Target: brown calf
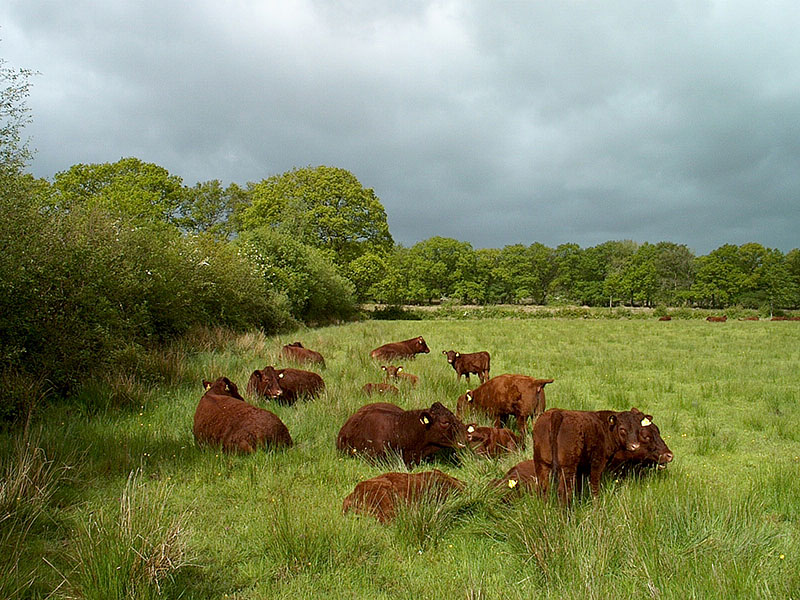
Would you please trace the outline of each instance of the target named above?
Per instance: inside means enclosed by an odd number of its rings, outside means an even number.
[[[414,358],[417,353],[429,353],[430,351],[423,337],[419,336],[405,341],[389,343],[381,346],[371,351],[370,357],[374,359],[387,360],[409,358]]]
[[[521,438],[508,428],[480,427],[475,423],[467,424],[467,437],[468,445],[474,450],[476,454],[489,457],[496,457],[506,453],[513,452],[521,447]]]
[[[282,347],[282,355],[287,359],[299,363],[317,364],[325,368],[325,361],[323,356],[318,352],[305,348],[301,342],[297,341]]]
[[[362,388],[362,392],[369,396],[376,394],[388,394],[386,393],[395,394],[399,394],[399,389],[392,385],[384,383],[366,383]]]
[[[456,351],[450,350],[441,353],[446,356],[448,362],[456,371],[459,382],[462,375],[465,375],[468,382],[471,373],[477,374],[481,383],[485,383],[489,379],[490,363],[490,357],[489,353],[484,351],[473,353],[462,354]]]
[[[404,372],[403,366],[384,365],[380,368],[385,372],[385,375],[388,380],[403,381],[410,383],[412,386],[416,386],[419,380],[418,376]]]

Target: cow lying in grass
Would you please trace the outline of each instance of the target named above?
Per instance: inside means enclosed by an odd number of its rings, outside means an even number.
[[[388,360],[414,358],[417,353],[429,353],[430,351],[423,337],[418,337],[398,342],[387,343],[371,351],[370,357],[374,359]]]
[[[522,447],[521,438],[511,430],[506,428],[486,427],[481,427],[474,423],[467,424],[467,438],[468,444],[476,454],[489,457],[496,457],[506,453],[513,452]]]
[[[347,496],[343,503],[343,513],[350,511],[375,517],[380,523],[387,523],[396,516],[399,505],[422,501],[442,501],[451,494],[465,489],[461,481],[435,469],[427,472],[413,473],[390,472],[358,483],[352,493]]]
[[[221,447],[224,451],[250,453],[260,447],[279,446],[291,447],[293,443],[288,429],[282,421],[273,413],[249,404],[240,396],[236,385],[227,378],[221,377],[213,382],[203,381],[205,392],[197,406],[194,418],[193,434],[198,445],[209,445]]]
[[[284,345],[282,349],[282,356],[288,360],[300,363],[316,364],[322,367],[325,367],[325,361],[323,356],[318,352],[305,348],[301,342],[297,341],[290,344]]]
[[[416,386],[419,380],[418,376],[411,374],[405,372],[403,366],[385,365],[380,368],[385,372],[386,379],[398,382],[405,382],[409,383],[413,386]]]

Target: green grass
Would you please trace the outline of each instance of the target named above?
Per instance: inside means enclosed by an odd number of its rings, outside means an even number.
[[[98,382],[76,403],[42,410],[32,427],[38,432],[22,448],[13,435],[0,436],[3,471],[0,570],[15,576],[2,592],[8,597],[57,597],[152,598],[497,598],[800,598],[800,322],[735,322],[711,324],[699,320],[483,319],[479,320],[374,321],[296,332],[278,339],[255,334],[208,337],[145,363],[151,376]],[[341,503],[358,481],[404,467],[396,460],[379,465],[338,455],[334,437],[349,415],[370,400],[359,392],[363,384],[382,380],[381,367],[367,356],[380,343],[424,335],[432,353],[402,364],[421,379],[416,389],[402,384],[398,405],[417,409],[439,400],[454,410],[456,398],[467,389],[441,355],[442,350],[491,351],[492,374],[519,373],[556,379],[547,389],[547,406],[590,410],[639,408],[652,415],[676,458],[667,470],[640,478],[604,480],[599,498],[582,497],[570,510],[529,495],[506,504],[486,488],[489,481],[533,454],[529,439],[527,449],[495,461],[460,454],[460,464],[440,461],[433,465],[465,482],[468,491],[445,501],[408,507],[387,527],[368,517],[341,514]],[[284,365],[278,356],[281,344],[297,339],[326,356],[325,391],[319,398],[292,406],[268,405],[288,426],[297,445],[291,449],[236,456],[195,448],[191,432],[192,416],[202,391],[201,380],[227,375],[243,389],[251,371],[269,364]]]

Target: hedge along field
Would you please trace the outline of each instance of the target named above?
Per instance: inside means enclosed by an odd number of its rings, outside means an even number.
[[[219,337],[215,347],[187,354],[183,384],[150,388],[134,411],[94,412],[80,406],[53,408],[33,428],[32,439],[58,474],[48,497],[29,499],[41,512],[21,538],[0,531],[0,541],[10,548],[17,539],[16,588],[8,584],[3,594],[66,597],[296,598],[301,597],[372,598],[783,598],[800,596],[800,343],[800,323],[597,320],[486,320],[474,321],[370,321],[267,338],[259,334]],[[466,390],[440,352],[489,350],[493,374],[520,373],[556,379],[547,388],[547,407],[624,410],[634,406],[652,415],[676,458],[666,470],[641,478],[605,478],[599,498],[584,497],[569,510],[529,495],[505,504],[486,485],[519,461],[532,458],[532,447],[494,461],[462,453],[460,466],[443,460],[414,469],[439,468],[467,483],[467,493],[442,503],[409,508],[387,527],[368,517],[341,514],[341,502],[358,481],[404,467],[397,461],[377,466],[336,453],[335,436],[347,417],[370,400],[359,392],[363,383],[381,381],[380,364],[367,358],[372,347],[423,334],[432,352],[402,364],[421,379],[417,388],[403,387],[398,405],[417,409],[438,400],[454,410],[457,397]],[[280,345],[297,339],[326,356],[327,368],[320,370],[328,388],[319,398],[292,406],[268,405],[288,425],[296,444],[293,449],[234,456],[195,447],[191,432],[193,412],[202,393],[201,379],[227,375],[243,389],[252,370],[268,364],[286,366],[279,356]],[[12,438],[2,438],[2,456],[14,457]]]

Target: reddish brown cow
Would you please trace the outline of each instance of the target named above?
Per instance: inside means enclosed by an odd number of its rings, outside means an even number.
[[[727,317],[728,316],[725,315],[721,316],[709,316],[705,319],[709,322],[725,322],[727,321]]]
[[[582,476],[588,473],[591,491],[596,496],[599,492],[600,479],[612,457],[620,450],[637,451],[640,447],[640,429],[650,425],[650,418],[634,408],[629,411],[620,412],[602,411],[578,411],[551,409],[542,414],[534,425],[534,460],[540,493],[546,496],[552,473],[558,478],[558,496],[563,505],[570,503],[576,484],[580,484]]]
[[[429,353],[430,351],[423,337],[419,336],[405,341],[389,343],[381,346],[371,351],[370,357],[374,359],[388,360],[397,359],[407,359],[414,358],[417,353]]]
[[[477,374],[481,383],[485,383],[489,379],[490,363],[490,357],[489,353],[484,351],[480,352],[464,354],[452,350],[448,351],[443,351],[442,354],[446,356],[448,363],[452,365],[457,374],[457,378],[459,382],[463,374],[469,382],[471,372]]]
[[[505,491],[509,490],[513,490],[517,492],[524,491],[530,492],[538,490],[538,480],[537,480],[534,460],[527,460],[519,463],[507,471],[504,477],[493,481],[493,486],[501,489]]]
[[[516,451],[521,445],[521,438],[508,428],[480,427],[475,423],[467,424],[467,440],[470,447],[479,455],[491,457],[496,457],[506,453]]]
[[[381,368],[385,373],[386,378],[390,380],[403,381],[410,383],[411,385],[416,386],[419,380],[418,376],[404,372],[403,366],[384,365]]]
[[[671,316],[667,315],[663,316],[662,316],[657,320],[662,321],[670,321],[672,320]]]
[[[738,320],[747,321],[759,321],[759,317],[755,316],[749,316],[747,317],[742,317]]]
[[[261,370],[256,370],[251,376],[248,386],[248,393],[252,389],[256,395],[262,396],[286,403],[294,403],[300,396],[315,397],[324,389],[324,381],[318,374],[308,371],[290,368],[276,370],[270,365]],[[276,392],[275,383],[278,387]]]
[[[348,419],[342,427],[337,437],[337,449],[352,455],[360,453],[373,458],[385,458],[388,453],[394,452],[399,454],[407,465],[417,464],[432,455],[447,449],[465,448],[466,429],[463,423],[450,411],[437,401],[429,409],[405,410],[393,404],[387,403],[374,403],[362,407]]]
[[[788,320],[788,318],[784,316],[774,316],[769,320],[774,321],[784,321]]]
[[[648,469],[665,469],[673,459],[673,454],[664,441],[656,424],[652,422],[652,416],[647,415],[643,417],[650,421],[648,425],[640,427],[639,436],[640,447],[634,451],[624,450],[618,450],[607,465],[607,470],[622,475],[634,472],[640,473]],[[601,414],[613,414],[608,411],[600,411]]]
[[[239,394],[235,384],[225,377],[220,377],[214,382],[202,381],[206,391],[200,400],[194,416],[193,434],[197,444],[219,446],[226,452],[239,452],[250,453],[260,447],[273,446],[292,446],[293,442],[285,424],[273,413],[246,403]]]
[[[290,344],[284,345],[282,349],[282,355],[288,360],[303,364],[304,363],[317,364],[325,368],[325,361],[323,356],[318,352],[305,348],[301,342],[297,341]]]
[[[278,381],[278,372],[271,366],[267,366],[261,370],[255,370],[251,375],[248,382],[247,389],[248,395],[259,396],[270,398],[279,398],[283,393]]]
[[[527,419],[532,416],[537,416],[543,412],[546,407],[544,386],[555,381],[551,379],[538,379],[524,375],[504,374],[493,378],[473,390],[467,392],[458,399],[457,408],[457,415],[461,418],[464,413],[464,407],[470,406],[482,411],[495,419],[495,427],[501,427],[504,420],[510,415],[515,415],[524,446],[527,433]]]
[[[343,503],[343,513],[350,511],[375,517],[380,523],[386,523],[394,519],[399,503],[407,504],[424,500],[441,501],[453,493],[464,489],[464,485],[461,481],[435,469],[431,471],[409,474],[411,473],[390,472],[358,483],[353,492],[346,497]]]
[[[399,394],[399,389],[392,385],[384,383],[367,383],[362,387],[362,391],[369,396],[376,394]]]

